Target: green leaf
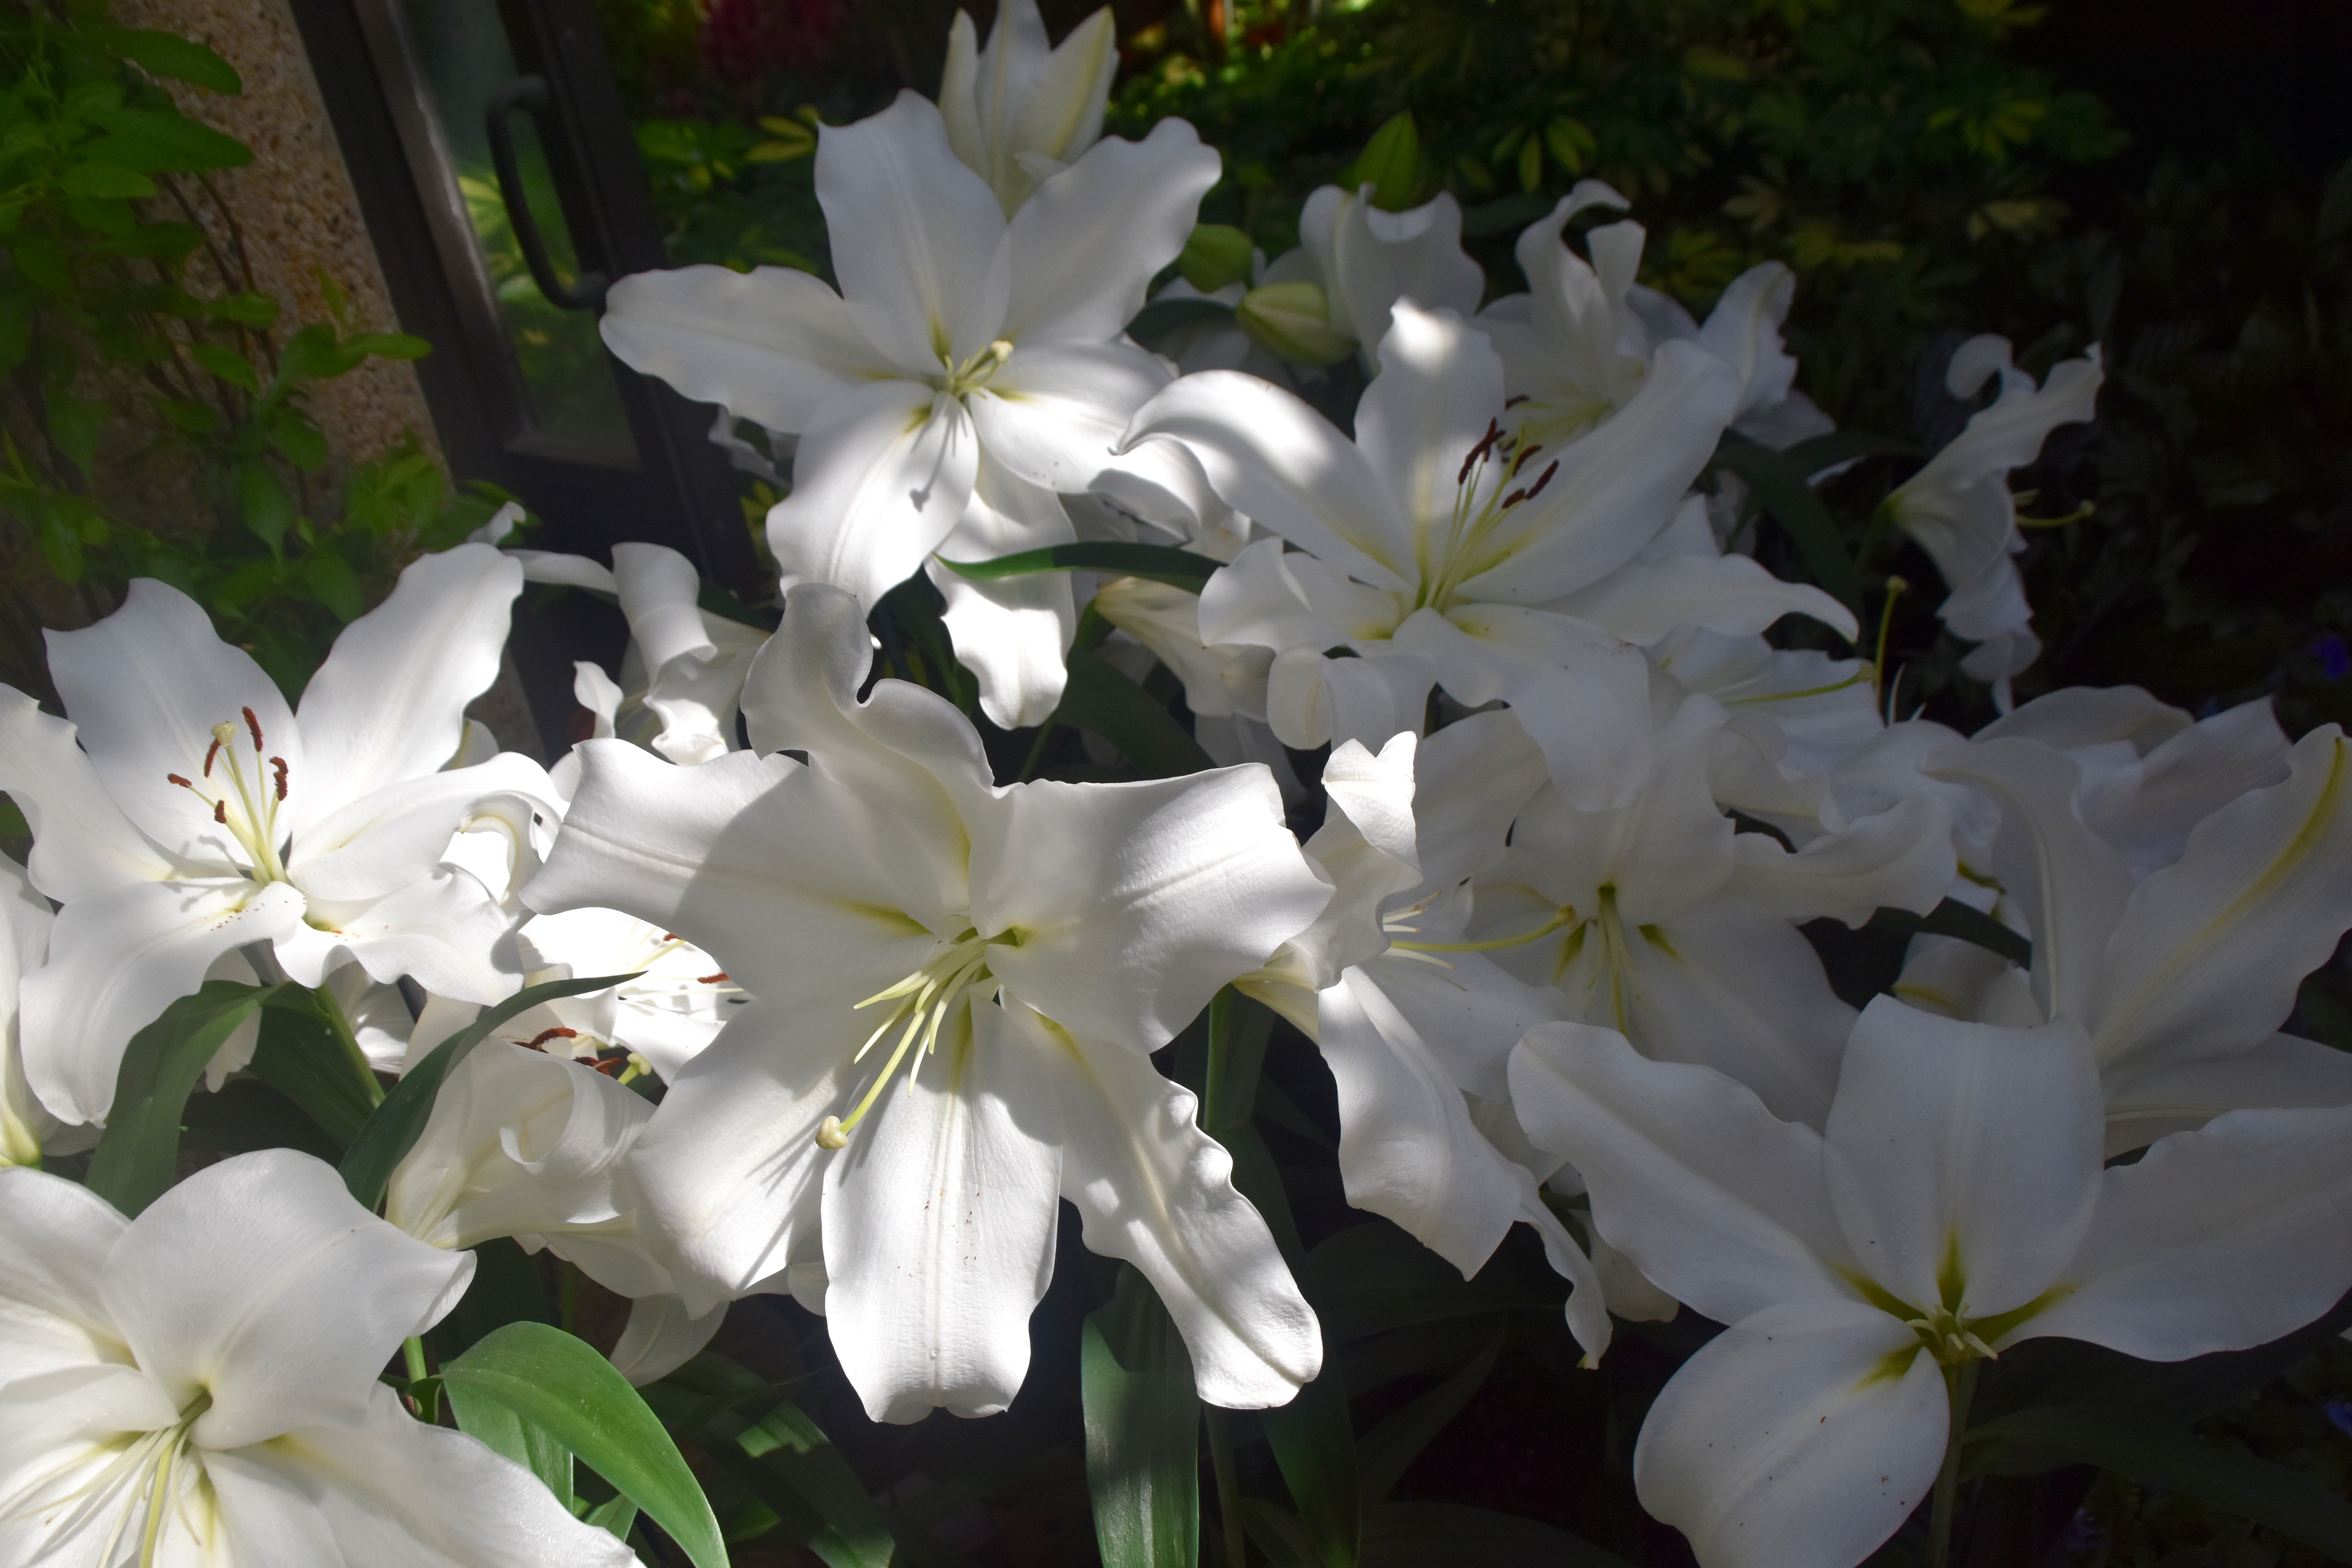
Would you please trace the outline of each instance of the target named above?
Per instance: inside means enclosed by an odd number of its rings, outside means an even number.
[[[1199,1445],[1201,1413],[1191,1361],[1178,1331],[1152,1288],[1131,1266],[1122,1266],[1113,1300],[1085,1319],[1081,1344],[1081,1389],[1086,1436],[1086,1463],[1096,1531],[1105,1568],[1193,1568],[1200,1559]]]
[[[2000,955],[2023,969],[2032,969],[2032,947],[2029,939],[1986,913],[1948,897],[1925,917],[1902,910],[1879,908],[1864,929],[1948,936],[1966,941]]]
[[[11,254],[18,268],[27,279],[47,292],[62,295],[73,292],[73,279],[61,246],[45,234],[26,234],[16,237],[11,247]]]
[[[1087,542],[1046,547],[976,562],[956,562],[940,556],[940,563],[968,580],[986,581],[1053,571],[1090,570],[1118,573],[1195,590],[1224,563],[1176,547],[1108,542]]]
[[[2338,1561],[2352,1561],[2352,1502],[2289,1468],[2205,1442],[2186,1430],[2165,1428],[2127,1414],[2082,1406],[2038,1406],[1998,1418],[1969,1430],[1963,1442],[1967,1464],[1976,1473],[2029,1474],[2077,1462],[2122,1472],[2141,1481],[2179,1490],[2295,1540]]]
[[[205,124],[167,109],[141,110],[121,109],[92,117],[108,133],[87,144],[87,154],[146,173],[172,172],[196,173],[250,164],[253,154],[242,142]]]
[[[69,195],[94,198],[141,199],[155,195],[156,188],[152,182],[134,169],[100,159],[91,159],[68,167],[58,175],[58,184]]]
[[[459,1427],[499,1454],[531,1471],[569,1510],[574,1500],[573,1456],[562,1441],[502,1402],[466,1381],[451,1382],[445,1378],[441,1384]]]
[[[1549,214],[1555,205],[1548,198],[1535,193],[1515,192],[1467,209],[1462,218],[1462,234],[1465,238],[1486,237],[1514,232]]]
[[[257,292],[245,292],[224,296],[220,299],[205,302],[205,312],[212,318],[265,330],[274,324],[279,308],[274,298]]]
[[[696,1568],[727,1568],[728,1559],[716,1518],[674,1441],[634,1388],[605,1359],[584,1342],[544,1324],[517,1322],[496,1331],[442,1368],[441,1379],[454,1402],[477,1398],[500,1405],[554,1438],[625,1496],[685,1550]]]
[[[589,1510],[583,1521],[593,1526],[604,1530],[618,1539],[625,1540],[635,1524],[639,1510],[635,1503],[624,1494],[615,1497]]]
[[[168,32],[139,29],[109,28],[99,35],[100,43],[153,75],[184,81],[225,95],[240,95],[243,83],[237,72],[222,58],[204,45]]]
[[[344,341],[341,346],[346,353],[404,361],[413,361],[427,356],[433,350],[427,340],[400,332],[370,332],[356,335]]]
[[[1557,1312],[1561,1298],[1499,1283],[1464,1280],[1460,1274],[1395,1226],[1381,1220],[1349,1226],[1323,1240],[1305,1258],[1297,1278],[1320,1318],[1327,1345],[1348,1342],[1377,1333],[1451,1319],[1520,1310]]]
[[[0,374],[14,370],[24,359],[29,348],[33,321],[32,302],[22,294],[11,292],[0,295]]]
[[[1214,764],[1190,734],[1166,710],[1128,676],[1095,654],[1074,654],[1067,662],[1068,679],[1061,702],[1048,721],[1087,731],[1116,745],[1145,777],[1169,777],[1206,770]]]
[[[295,1104],[342,1151],[347,1149],[375,1107],[342,1058],[342,1047],[324,1021],[318,1017],[307,994],[292,990],[273,998],[263,1016],[257,1048],[250,1068],[253,1075]]]
[[[1830,512],[1808,481],[1811,474],[1785,455],[1743,438],[1727,437],[1714,457],[1713,466],[1733,472],[1748,484],[1761,507],[1789,533],[1816,585],[1859,614],[1863,602],[1862,578],[1853,557]]]
[[[1458,1415],[1491,1373],[1507,1338],[1507,1321],[1499,1321],[1483,1350],[1464,1368],[1382,1419],[1363,1439],[1360,1481],[1364,1506],[1370,1508],[1381,1502],[1423,1449]]]
[[[46,400],[47,432],[58,450],[88,476],[95,460],[99,414],[99,406],[60,391],[50,395]]]
[[[1456,1568],[1465,1563],[1482,1568],[1634,1568],[1626,1560],[1579,1538],[1537,1521],[1459,1504],[1412,1502],[1386,1504],[1370,1511],[1364,1529],[1360,1568]]]
[[[1182,297],[1153,300],[1143,307],[1127,325],[1127,333],[1145,342],[1162,334],[1204,321],[1233,321],[1234,314],[1234,307],[1213,300]]]
[[[525,988],[508,999],[484,1009],[473,1023],[444,1041],[405,1074],[354,1136],[340,1169],[348,1188],[363,1207],[373,1211],[381,1205],[391,1173],[421,1135],[445,1077],[502,1022],[543,1002],[604,990],[635,976],[632,973],[553,981]]]
[[[779,1479],[812,1518],[811,1527],[794,1533],[831,1568],[888,1568],[898,1548],[887,1519],[826,1434],[797,1403],[785,1398],[737,1436],[734,1447]]]
[[[1360,155],[1339,174],[1338,182],[1342,189],[1352,193],[1367,183],[1372,184],[1371,205],[1388,211],[1402,211],[1413,205],[1421,186],[1421,151],[1417,130],[1410,110],[1395,115],[1375,131]]]
[[[132,1037],[122,1060],[105,1132],[91,1157],[86,1184],[127,1215],[134,1217],[170,1187],[174,1178],[184,1107],[194,1086],[221,1046],[267,999],[272,989],[216,980],[173,1002],[158,1018]]]
[[[243,355],[222,345],[205,342],[189,344],[188,353],[205,371],[249,394],[256,394],[260,390],[257,376],[251,363]]]
[[[271,447],[282,458],[299,471],[308,472],[317,469],[327,461],[329,450],[325,436],[314,424],[297,411],[288,410],[280,415],[270,426],[269,437]]]
[[[1262,1421],[1271,1449],[1314,1550],[1312,1561],[1322,1568],[1350,1568],[1357,1563],[1361,1519],[1357,1451],[1346,1390],[1336,1365],[1328,1360],[1320,1374],[1286,1405],[1264,1412]]]
[[[132,235],[138,226],[136,216],[127,199],[73,196],[67,203],[68,216],[78,226],[118,242]]]
[[[237,465],[235,474],[241,518],[246,528],[275,553],[295,518],[294,503],[285,486],[266,462],[250,460]]]
[[[312,595],[343,624],[356,620],[365,608],[362,584],[352,565],[331,548],[320,547],[312,550],[303,560],[302,581]]]

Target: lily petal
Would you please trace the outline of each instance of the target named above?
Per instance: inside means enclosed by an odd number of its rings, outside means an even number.
[[[1009,225],[1010,292],[1003,335],[1024,346],[1059,342],[1100,344],[1118,336],[1143,305],[1150,279],[1180,254],[1193,226],[1200,200],[1218,180],[1221,160],[1185,121],[1160,119],[1140,143],[1116,138],[1095,142],[1075,163],[1044,181],[1013,215]]]
[[[487,544],[467,544],[421,557],[406,568],[385,601],[345,627],[304,691],[298,713],[304,753],[289,773],[288,805],[295,811],[296,833],[345,803],[436,773],[459,750],[466,707],[496,679],[509,626],[509,607],[522,587],[522,568]]]
[[[1001,336],[1010,279],[1004,214],[985,181],[956,159],[938,108],[912,90],[903,90],[887,110],[846,126],[820,128],[814,175],[816,194],[826,216],[835,275],[843,280],[847,310],[862,335],[902,371],[916,375],[938,375],[962,364]]]
[[[129,1223],[110,1205],[86,1187],[28,1166],[0,1167],[0,1385],[65,1368],[121,1358],[121,1343],[100,1300],[100,1283],[106,1257]]]
[[[971,419],[988,457],[1025,481],[1051,490],[1082,492],[1112,464],[1113,453],[1129,421],[1171,378],[1146,352],[1121,342],[1051,342],[1020,346],[992,379],[970,395]]]
[[[0,687],[0,790],[12,795],[32,828],[35,843],[26,867],[36,888],[60,901],[171,877],[175,868],[136,830],[110,795],[89,757],[77,745],[75,725],[40,711],[33,699],[11,688]]]
[[[120,610],[77,632],[47,632],[51,673],[81,742],[117,805],[157,846],[181,860],[243,865],[247,858],[201,800],[168,779],[175,773],[218,789],[226,780],[217,766],[209,780],[203,775],[216,723],[236,726],[236,759],[251,784],[262,783],[268,764],[258,765],[240,713],[250,707],[263,733],[265,752],[288,757],[294,778],[308,777],[295,720],[276,686],[249,655],[219,640],[205,612],[184,594],[154,580],[133,579]],[[453,751],[458,739],[454,730],[446,739]]]
[[[2101,1102],[2096,1075],[2078,1026],[2069,1022],[2021,1030],[1947,1019],[1881,995],[1861,1015],[1849,1042],[1826,1134],[1829,1194],[1855,1255],[1874,1279],[1914,1306],[1931,1307],[1960,1289],[1970,1317],[1992,1317],[2031,1302],[2059,1278],[2092,1222],[2100,1199]]]
[[[2153,874],[2134,889],[2106,945],[2100,981],[2084,1018],[2103,1069],[2222,1055],[2264,1039],[2288,1017],[2304,976],[2326,963],[2352,919],[2352,742],[2332,724],[2308,733],[2294,749],[2286,782],[2248,794],[2208,816],[2190,832],[2179,861]]]
[[[52,932],[49,963],[24,982],[20,1011],[21,1047],[26,1076],[37,1097],[62,1119],[102,1124],[110,1109],[122,1055],[132,1035],[153,1020],[172,1000],[196,991],[215,958],[249,942],[277,938],[300,926],[305,905],[299,891],[282,882],[260,886],[240,879],[212,882],[142,881],[68,901]]]
[[[1057,707],[1067,681],[1066,658],[1078,619],[1069,573],[1047,572],[979,582],[950,570],[942,561],[977,561],[1076,541],[1076,532],[1057,495],[1015,478],[993,461],[982,461],[966,514],[925,570],[946,601],[942,613],[958,660],[979,679],[982,710],[1002,730],[1041,725]]]
[[[1237,510],[1366,584],[1410,593],[1419,581],[1412,529],[1371,461],[1331,423],[1296,396],[1244,373],[1210,371],[1184,376],[1142,405],[1119,443],[1123,449],[1149,437],[1180,438],[1197,457],[1219,497]]]
[[[2269,1342],[2321,1315],[2352,1286],[2352,1250],[2345,1242],[2347,1215],[2352,1213],[2352,1106],[2323,1110],[2250,1110],[2229,1112],[2200,1130],[2160,1139],[2138,1163],[2105,1172],[2097,1215],[2066,1273],[2067,1294],[2024,1325],[2024,1333],[2084,1339],[2145,1360],[2169,1361]]]
[[[915,571],[949,534],[969,502],[978,460],[977,439],[963,404],[919,382],[877,381],[829,402],[802,439],[795,460],[795,488],[767,516],[767,536],[784,587],[806,582],[832,584],[870,605]]]
[[[100,1279],[100,1296],[142,1371],[161,1383],[183,1408],[204,1390],[212,1403],[191,1429],[192,1440],[210,1449],[257,1444],[312,1423],[350,1423],[363,1417],[380,1371],[404,1337],[421,1332],[452,1308],[474,1273],[471,1255],[450,1254],[408,1237],[360,1208],[333,1168],[310,1155],[282,1149],[256,1152],[205,1168],[170,1189],[134,1221],[108,1257]]]
[[[1043,780],[1012,787],[1004,813],[973,843],[971,910],[983,931],[1021,933],[988,948],[990,967],[1022,1001],[1074,1033],[1143,1051],[1158,1049],[1193,1018],[1223,984],[1263,963],[1282,942],[1304,931],[1331,899],[1331,888],[1312,870],[1286,826],[1278,789],[1263,765],[1244,766],[1108,788]]]
[[[607,348],[632,369],[662,379],[691,401],[720,404],[731,414],[782,433],[805,431],[830,400],[872,380],[934,368],[929,363],[897,366],[867,342],[845,302],[818,279],[795,268],[760,266],[746,275],[724,267],[703,265],[630,275],[613,284],[599,327]]]
[[[968,1417],[1002,1412],[1020,1388],[1030,1361],[1029,1319],[1053,1277],[1063,1133],[1047,1061],[1027,1032],[1008,1025],[1004,1008],[982,1003],[971,1007],[971,1032],[916,1066],[904,1090],[891,1089],[874,1131],[828,1159],[823,1206],[829,1332],[844,1369],[874,1421],[918,1421],[939,1405]]]
[[[1323,1355],[1318,1322],[1293,1280],[1263,1218],[1231,1183],[1231,1156],[1197,1126],[1195,1097],[1160,1076],[1144,1056],[1118,1046],[1097,1045],[1030,1016],[1040,1047],[1058,1047],[1065,1138],[1061,1194],[1078,1208],[1088,1249],[1133,1263],[1151,1282],[1184,1339],[1202,1401],[1227,1408],[1264,1408],[1286,1403],[1320,1371]]]
[[[1948,1439],[1949,1402],[1937,1366],[1904,1324],[1871,1307],[1806,1301],[1761,1311],[1711,1341],[1671,1380],[1652,1406],[1636,1445],[1634,1465],[1639,1500],[1651,1514],[1682,1531],[1706,1568],[1780,1568],[1796,1562],[1822,1568],[1853,1568],[1895,1531],[1933,1487]]]
[[[809,1019],[796,1007],[753,1001],[671,1082],[661,1107],[631,1152],[630,1169],[649,1210],[686,1267],[677,1280],[686,1310],[699,1317],[788,1268],[796,1241],[816,1226],[828,1155],[814,1137],[823,1117],[834,1113],[853,1081],[837,1024]]]
[[[1807,1126],[1776,1120],[1748,1088],[1707,1068],[1647,1059],[1613,1030],[1562,1022],[1532,1029],[1510,1059],[1509,1086],[1521,1124],[1537,1145],[1567,1157],[1588,1184],[1596,1228],[1662,1289],[1709,1317],[1734,1322],[1785,1300],[1826,1308],[1862,1301],[1843,1273],[1853,1266],[1823,1180],[1822,1136]]]

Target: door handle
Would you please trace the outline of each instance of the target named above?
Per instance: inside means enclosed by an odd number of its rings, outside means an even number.
[[[548,302],[562,309],[600,310],[612,282],[602,271],[582,270],[572,284],[565,286],[558,276],[550,253],[525,195],[511,132],[510,116],[520,109],[541,120],[542,136],[547,132],[544,113],[551,104],[551,93],[545,77],[527,74],[508,83],[491,97],[486,111],[488,140],[502,202],[528,270]]]

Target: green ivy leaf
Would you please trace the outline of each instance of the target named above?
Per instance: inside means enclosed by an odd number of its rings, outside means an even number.
[[[250,362],[243,355],[222,345],[205,342],[189,344],[188,352],[192,359],[208,373],[250,394],[257,394],[259,387],[257,376]]]
[[[341,622],[347,624],[358,618],[365,609],[363,586],[351,563],[330,546],[312,549],[302,560],[302,582],[313,597]]]
[[[310,473],[323,466],[330,455],[326,437],[307,416],[295,410],[285,410],[269,426],[269,443],[278,454],[299,470]]]
[[[57,448],[87,476],[90,473],[95,459],[99,415],[98,405],[58,391],[47,398],[47,428]]]
[[[562,1445],[630,1500],[684,1549],[696,1568],[727,1568],[728,1556],[715,1515],[674,1441],[635,1389],[604,1358],[583,1341],[542,1323],[516,1322],[493,1331],[441,1369],[441,1383],[461,1412],[466,1403],[499,1405]]]
[[[246,528],[275,554],[296,515],[294,504],[283,483],[266,462],[255,460],[238,464],[234,475],[242,521]]]

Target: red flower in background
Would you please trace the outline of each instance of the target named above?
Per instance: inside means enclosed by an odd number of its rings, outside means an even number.
[[[755,90],[770,72],[780,68],[804,68],[823,58],[837,32],[845,9],[841,0],[712,0],[706,16],[699,47],[705,70],[731,90]]]

